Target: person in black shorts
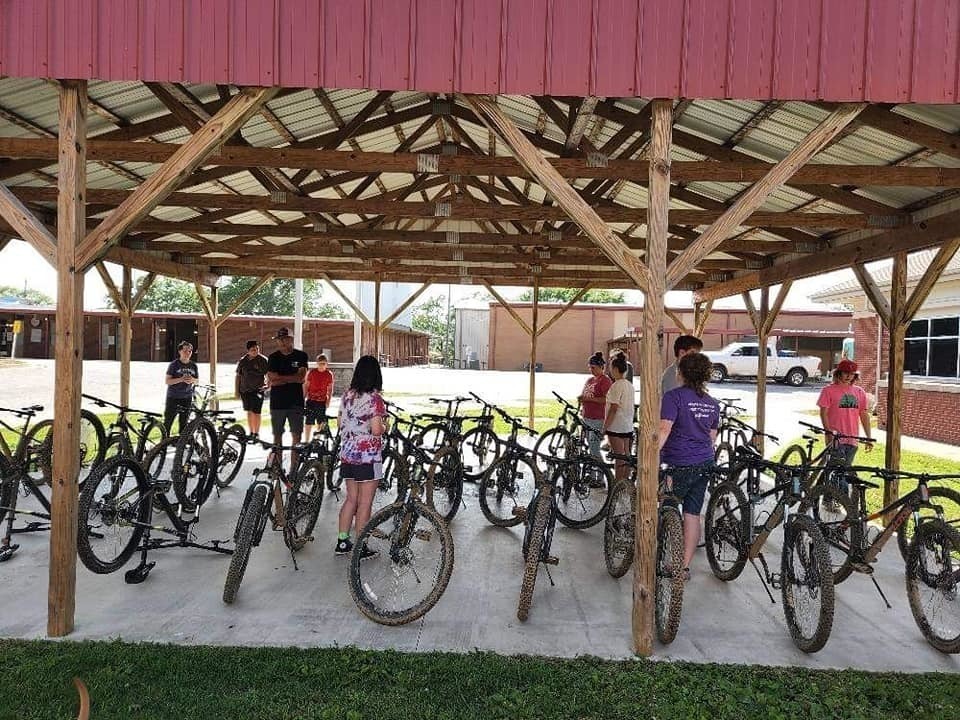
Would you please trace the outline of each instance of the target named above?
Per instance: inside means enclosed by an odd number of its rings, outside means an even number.
[[[178,418],[178,429],[181,433],[187,423],[194,395],[194,387],[198,381],[199,374],[197,365],[192,358],[194,346],[188,341],[182,341],[177,345],[178,357],[168,365],[165,375],[165,381],[167,388],[166,401],[164,415],[164,424],[168,433],[171,431],[174,418]]]
[[[247,353],[239,360],[236,370],[235,387],[235,397],[241,399],[243,408],[247,415],[250,442],[257,442],[261,421],[261,412],[263,404],[266,374],[268,369],[268,361],[260,352],[258,340],[252,339],[246,342]]]
[[[267,376],[270,389],[270,401],[271,421],[275,445],[281,445],[285,427],[289,425],[292,445],[299,443],[303,432],[304,406],[303,383],[308,369],[309,359],[305,352],[294,348],[293,338],[287,327],[281,327],[273,338],[277,341],[279,348],[268,357],[268,369]],[[298,459],[296,451],[291,451],[291,475],[295,469]]]

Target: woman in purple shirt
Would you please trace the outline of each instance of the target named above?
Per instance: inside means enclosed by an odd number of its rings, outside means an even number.
[[[662,463],[673,466],[672,481],[672,493],[682,501],[684,517],[684,572],[689,578],[689,566],[700,539],[700,519],[709,473],[714,465],[714,449],[719,419],[719,403],[707,394],[706,385],[711,373],[711,362],[707,356],[700,354],[689,354],[679,360],[678,375],[683,384],[664,394],[662,399],[659,441]]]

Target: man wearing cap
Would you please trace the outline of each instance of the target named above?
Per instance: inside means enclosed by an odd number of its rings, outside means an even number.
[[[817,402],[825,435],[825,439],[828,444],[832,441],[834,432],[847,436],[859,436],[859,425],[862,424],[865,437],[871,437],[872,433],[866,392],[853,382],[858,367],[852,360],[841,360],[835,369],[832,383],[823,388]],[[841,436],[840,441],[843,452],[842,460],[847,465],[852,465],[858,447],[857,440]],[[872,450],[873,446],[871,442],[866,447],[868,452]]]
[[[287,327],[281,327],[273,338],[280,348],[269,355],[267,366],[267,377],[270,388],[270,401],[271,421],[275,445],[281,445],[285,426],[289,424],[292,445],[300,442],[303,429],[304,407],[303,382],[308,369],[309,359],[305,352],[294,348],[292,336]],[[291,451],[291,474],[296,464],[296,451]]]

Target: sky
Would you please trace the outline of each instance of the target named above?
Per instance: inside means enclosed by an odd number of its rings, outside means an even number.
[[[10,285],[21,289],[26,282],[27,287],[43,292],[56,299],[56,272],[31,246],[24,242],[13,240],[0,253],[0,285]],[[811,302],[808,295],[831,286],[852,275],[849,270],[841,270],[824,275],[795,281],[785,304],[784,309],[828,309],[823,305]],[[98,272],[87,272],[85,279],[84,298],[85,308],[89,310],[106,307],[107,292]],[[452,304],[469,298],[485,288],[481,285],[453,285],[450,291]],[[689,307],[691,294],[687,292],[669,292],[665,301],[669,307]],[[447,285],[437,285],[432,287],[421,296],[418,303],[439,295],[447,295]],[[718,301],[713,306],[719,308],[743,308],[739,295]],[[508,301],[517,298],[525,289],[514,287],[496,288]],[[637,290],[626,290],[626,301],[631,304],[641,304],[642,296]],[[337,283],[348,296],[354,297],[355,283],[347,281]],[[108,269],[119,286],[120,280],[120,267],[107,263]],[[342,301],[329,289],[325,289],[325,300],[343,305]],[[135,270],[134,275],[135,280],[142,274]]]

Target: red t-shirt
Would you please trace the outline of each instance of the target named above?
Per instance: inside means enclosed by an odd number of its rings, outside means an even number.
[[[306,399],[318,402],[328,402],[332,394],[332,388],[334,380],[333,373],[328,369],[321,371],[313,367],[307,374],[305,381]]]
[[[592,396],[602,402],[582,402],[582,413],[584,418],[595,420],[603,420],[605,416],[605,399],[608,391],[614,382],[607,375],[598,375],[587,380],[583,388],[582,395],[589,397]]]

